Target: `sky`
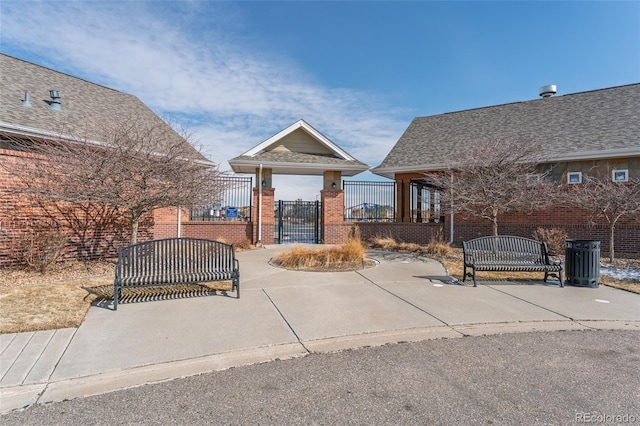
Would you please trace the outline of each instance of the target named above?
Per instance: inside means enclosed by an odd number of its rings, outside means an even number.
[[[206,156],[224,170],[230,170],[227,161],[245,152],[301,118],[359,160],[373,167],[379,165],[414,117],[431,115],[535,99],[541,86],[556,83],[560,95],[640,82],[640,1],[447,1],[202,1],[192,0],[138,1],[27,1],[1,0],[0,5],[0,52],[137,96],[160,116],[169,116],[191,132]],[[315,200],[322,186],[322,177],[273,177],[277,200]],[[382,179],[366,171],[350,180]]]

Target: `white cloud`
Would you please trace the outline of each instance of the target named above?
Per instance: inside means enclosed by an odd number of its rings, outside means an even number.
[[[156,2],[22,2],[4,1],[2,7],[1,21],[4,50],[25,51],[47,60],[46,65],[135,95],[159,113],[169,113],[189,128],[202,143],[206,155],[226,169],[227,161],[261,142],[302,117],[355,157],[373,166],[380,163],[408,123],[398,119],[399,112],[379,103],[375,97],[352,90],[324,87],[315,82],[311,74],[281,52],[269,55],[257,50],[236,34],[242,30],[237,13],[229,4],[214,2]],[[291,188],[291,198],[306,198],[312,185],[320,189],[321,181],[305,178],[295,185],[298,195]],[[191,29],[194,22],[198,28],[196,33]]]

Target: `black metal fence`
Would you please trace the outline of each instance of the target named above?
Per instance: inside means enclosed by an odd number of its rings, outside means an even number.
[[[209,205],[203,206],[196,206],[191,208],[190,217],[190,221],[252,221],[253,177],[223,177],[211,183],[214,185],[219,185],[222,190],[218,201]]]
[[[376,222],[391,222],[395,221],[396,203],[396,184],[392,181],[388,182],[380,181],[343,181],[344,199],[345,208],[344,213],[344,220],[363,222],[367,221]]]

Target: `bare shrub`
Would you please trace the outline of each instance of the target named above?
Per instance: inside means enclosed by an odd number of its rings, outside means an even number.
[[[571,185],[569,190],[571,195],[568,199],[569,203],[579,208],[587,210],[591,213],[590,222],[595,222],[598,217],[605,219],[609,226],[609,261],[613,262],[615,258],[615,228],[619,220],[624,217],[634,218],[640,217],[640,178],[631,179],[627,182],[616,182],[611,179],[611,170],[607,170],[602,176],[588,176],[585,183],[580,185]]]
[[[84,206],[102,206],[125,221],[130,235],[130,244],[136,244],[141,222],[156,209],[180,206],[206,205],[219,200],[226,184],[220,178],[223,174],[216,165],[205,158],[187,131],[175,132],[171,122],[164,122],[158,116],[144,117],[135,115],[122,116],[112,111],[105,111],[103,124],[89,125],[78,135],[68,135],[63,131],[58,135],[45,140],[26,137],[10,137],[9,142],[18,150],[29,152],[33,158],[27,162],[0,164],[17,183],[16,188],[24,196],[31,199],[44,200],[50,204],[73,210],[82,210]]]
[[[244,239],[239,240],[234,243],[235,247],[240,250],[248,250],[252,248],[252,244],[251,243],[247,238],[242,238]]]
[[[32,228],[19,237],[14,250],[14,257],[23,265],[28,269],[43,273],[49,269],[62,257],[67,241],[67,237],[63,232],[56,228]]]
[[[564,229],[555,228],[547,229],[542,227],[538,227],[533,233],[533,238],[536,240],[541,241],[546,243],[550,254],[555,255],[559,255],[564,253],[565,243],[568,238],[568,234]]]
[[[530,140],[517,140],[502,138],[491,138],[475,141],[466,149],[456,153],[447,162],[447,171],[427,173],[425,177],[440,193],[440,204],[445,211],[451,205],[456,213],[470,214],[492,221],[492,235],[498,235],[498,220],[504,214],[546,209],[552,201],[550,196],[551,184],[547,172],[543,172],[539,165],[544,162],[542,155],[545,148]]]

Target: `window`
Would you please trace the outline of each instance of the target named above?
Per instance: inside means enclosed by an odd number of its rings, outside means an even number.
[[[625,170],[616,170],[612,171],[612,180],[615,182],[627,182],[628,180],[628,170],[624,169]]]
[[[577,184],[582,183],[582,172],[568,172],[567,175],[567,183],[570,184]]]

